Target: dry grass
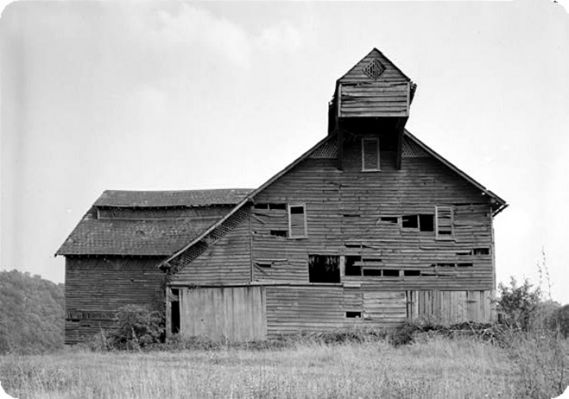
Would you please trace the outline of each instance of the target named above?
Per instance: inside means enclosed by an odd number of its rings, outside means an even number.
[[[283,349],[245,350],[228,348],[212,351],[198,350],[178,352],[121,353],[64,353],[42,356],[7,356],[0,359],[0,379],[8,392],[20,398],[294,398],[517,398],[520,374],[514,370],[506,352],[490,344],[473,339],[448,339],[436,337],[407,346],[395,348],[385,342],[350,343],[335,345],[302,343]]]

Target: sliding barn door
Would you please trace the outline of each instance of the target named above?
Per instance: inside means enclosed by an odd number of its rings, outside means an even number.
[[[181,327],[180,334],[185,337],[203,336],[216,340],[244,341],[261,340],[266,339],[266,315],[265,292],[264,287],[214,287],[212,288],[186,288],[181,290],[180,311]]]

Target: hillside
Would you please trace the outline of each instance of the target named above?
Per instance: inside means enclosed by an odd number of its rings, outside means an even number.
[[[64,315],[64,286],[44,279],[39,276],[14,270],[10,271],[0,271],[0,355],[11,352],[26,353],[37,353],[63,348]]]

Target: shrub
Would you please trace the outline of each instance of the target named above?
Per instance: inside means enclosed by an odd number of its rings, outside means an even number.
[[[548,327],[553,330],[559,332],[566,339],[569,335],[569,304],[559,308],[555,310],[551,316],[548,321]]]
[[[526,279],[519,287],[515,278],[511,277],[509,286],[500,283],[498,287],[499,295],[497,302],[497,308],[499,315],[499,322],[511,328],[519,329],[523,331],[528,331],[532,324],[532,320],[540,303],[541,295],[539,288],[534,289],[531,283]]]
[[[164,317],[159,311],[152,311],[144,307],[136,305],[127,305],[119,308],[115,320],[114,327],[110,332],[108,338],[108,347],[116,349],[125,349],[129,350],[142,348],[162,341],[164,334]]]

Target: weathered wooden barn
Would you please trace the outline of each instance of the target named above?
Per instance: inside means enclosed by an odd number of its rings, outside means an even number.
[[[166,311],[167,333],[237,340],[261,339],[290,332],[371,326],[390,327],[409,319],[427,317],[445,323],[469,320],[486,322],[493,317],[491,301],[495,287],[493,217],[507,206],[505,201],[454,166],[405,129],[416,85],[376,48],[338,80],[329,107],[327,136],[256,190],[237,189],[159,192],[107,191],[96,201],[56,254],[66,256],[66,343],[75,343],[109,325],[117,308],[126,304],[143,304]]]

